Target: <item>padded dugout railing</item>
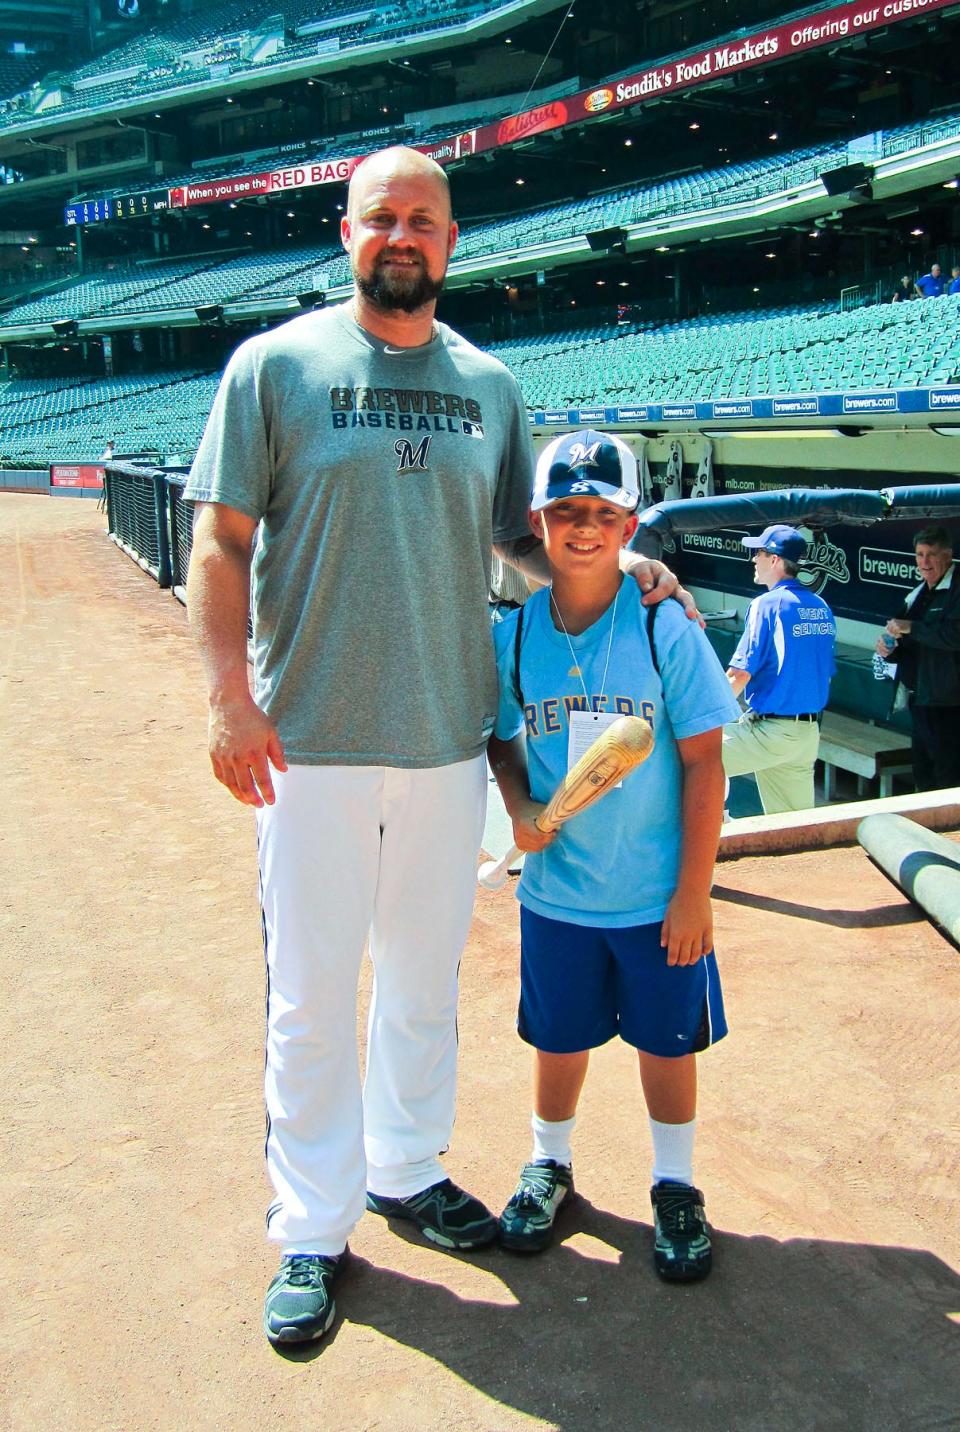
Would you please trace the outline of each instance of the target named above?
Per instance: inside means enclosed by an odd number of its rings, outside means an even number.
[[[168,513],[169,507],[167,474],[159,470],[121,463],[108,463],[105,467],[105,499],[108,518],[108,533],[112,540],[156,580],[161,587],[171,587],[171,561]]]
[[[187,577],[192,546],[194,503],[184,498],[185,473],[114,462],[105,465],[105,502],[108,519],[108,536],[162,587],[172,589],[174,595],[185,604]],[[252,621],[248,620],[248,638],[252,637]]]

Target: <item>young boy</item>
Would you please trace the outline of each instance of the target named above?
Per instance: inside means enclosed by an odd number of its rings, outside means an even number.
[[[517,892],[521,905],[521,996],[517,1028],[535,1050],[533,1152],[500,1219],[501,1243],[517,1251],[539,1251],[551,1242],[555,1216],[573,1191],[570,1140],[590,1052],[617,1034],[636,1048],[652,1133],[656,1270],[666,1279],[691,1282],[710,1272],[711,1249],[701,1193],[693,1186],[692,1160],[696,1109],[696,1054],[727,1033],[713,948],[710,889],[723,809],[721,726],[739,714],[723,671],[702,630],[673,603],[644,609],[636,585],[620,577],[619,552],[636,530],[637,465],[628,447],[614,435],[580,430],[547,445],[537,463],[530,523],[545,545],[553,582],[494,628],[502,698],[488,754],[520,847],[529,852]],[[639,714],[654,727],[654,752],[621,785],[548,838],[533,821],[573,761],[606,724],[622,714]]]

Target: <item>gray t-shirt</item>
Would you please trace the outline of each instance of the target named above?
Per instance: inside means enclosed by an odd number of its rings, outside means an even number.
[[[492,544],[525,535],[532,474],[532,446],[520,389],[505,367],[442,324],[431,343],[412,349],[393,348],[368,335],[342,307],[302,316],[240,345],[227,366],[186,487],[187,498],[224,504],[262,522],[253,567],[255,699],[276,724],[289,761],[296,763],[430,767],[466,760],[482,751],[497,712],[497,682],[487,610]]]

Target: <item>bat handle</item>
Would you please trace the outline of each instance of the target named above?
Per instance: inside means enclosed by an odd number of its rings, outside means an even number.
[[[507,879],[509,867],[521,853],[519,847],[514,846],[498,861],[487,861],[480,865],[477,876],[479,884],[486,889],[495,890],[501,888]]]

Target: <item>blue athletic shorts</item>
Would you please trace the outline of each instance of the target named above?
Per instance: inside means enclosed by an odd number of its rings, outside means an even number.
[[[517,1026],[522,1039],[547,1053],[571,1053],[598,1047],[616,1035],[646,1053],[672,1058],[706,1049],[727,1033],[719,975],[713,951],[690,966],[668,966],[666,950],[660,946],[661,922],[624,928],[596,928],[545,918],[521,905],[521,993]]]

